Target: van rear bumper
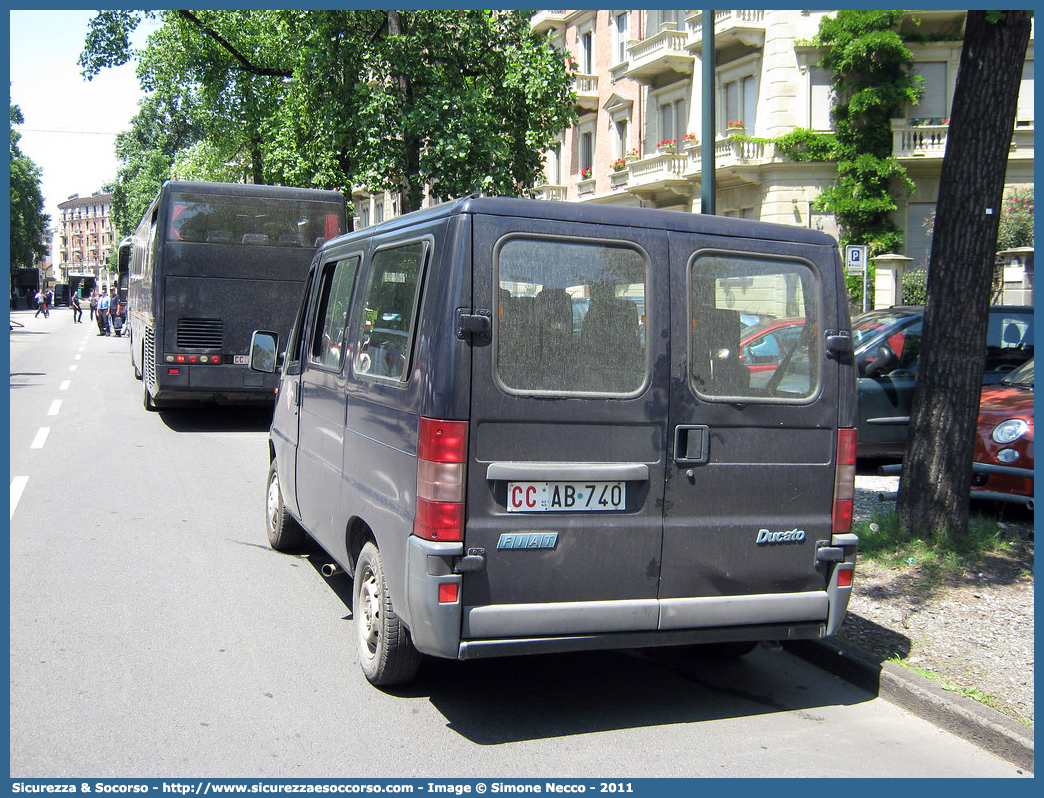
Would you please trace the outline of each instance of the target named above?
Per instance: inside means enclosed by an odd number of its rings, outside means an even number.
[[[672,631],[630,632],[622,633],[461,641],[457,659],[474,659],[535,654],[563,653],[581,651],[692,645],[697,644],[763,640],[775,641],[819,639],[824,636],[825,623],[808,623],[804,624],[782,624]]]
[[[438,602],[440,583],[462,583],[452,564],[463,552],[463,544],[426,541],[411,536],[408,540],[406,602],[410,631],[416,648],[427,655],[459,659],[614,648],[663,646],[736,641],[815,639],[836,633],[846,612],[852,586],[838,586],[838,573],[854,568],[855,535],[838,542],[850,550],[845,561],[835,565],[825,590],[793,593],[631,600],[472,606]]]

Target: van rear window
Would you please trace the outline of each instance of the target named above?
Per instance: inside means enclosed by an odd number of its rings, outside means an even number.
[[[739,254],[698,254],[691,263],[689,304],[691,317],[689,345],[689,379],[692,390],[704,399],[808,400],[819,391],[819,313],[815,277],[812,268],[805,263]]]
[[[499,250],[496,266],[498,295],[494,324],[497,373],[505,389],[528,393],[631,395],[643,389],[647,374],[647,346],[645,331],[647,262],[643,254],[634,248],[606,243],[518,238],[506,242]]]

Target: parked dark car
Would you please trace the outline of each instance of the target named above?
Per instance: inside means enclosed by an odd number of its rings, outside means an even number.
[[[973,498],[1022,504],[1032,509],[1034,492],[1034,363],[1031,359],[995,384],[982,388],[974,458],[976,469],[973,479]]]
[[[922,306],[906,306],[870,311],[853,319],[853,334],[858,380],[858,455],[864,457],[901,457],[905,449],[913,393],[916,380],[924,314]],[[983,384],[994,384],[1033,357],[1034,316],[1032,307],[1014,306],[992,306],[990,313]]]

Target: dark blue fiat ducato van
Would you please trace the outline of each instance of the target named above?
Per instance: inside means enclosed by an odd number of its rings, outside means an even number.
[[[324,244],[314,259],[290,338],[259,330],[250,351],[253,369],[281,372],[270,438],[266,519],[270,545],[292,551],[311,537],[354,579],[354,620],[362,669],[374,685],[412,680],[424,655],[458,659],[594,649],[703,644],[740,654],[759,641],[817,638],[837,632],[849,602],[857,545],[851,526],[855,455],[855,389],[848,307],[836,241],[816,231],[744,220],[647,209],[472,196],[339,237]],[[743,332],[768,319],[784,320],[787,335],[770,342]]]

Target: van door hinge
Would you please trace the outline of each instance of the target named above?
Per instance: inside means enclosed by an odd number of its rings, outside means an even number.
[[[846,330],[836,331],[832,330],[825,331],[826,343],[826,347],[828,355],[841,359],[845,358],[853,354],[854,348],[853,341],[850,331]]]
[[[480,345],[488,344],[491,340],[492,320],[492,312],[488,310],[477,310],[471,313],[468,308],[457,308],[456,313],[456,337],[461,340],[469,340],[472,344]]]

